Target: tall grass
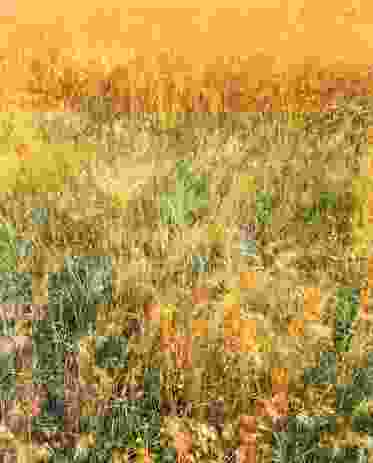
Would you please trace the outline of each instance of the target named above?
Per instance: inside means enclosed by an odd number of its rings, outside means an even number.
[[[361,166],[369,153],[369,132],[373,111],[370,97],[351,95],[369,93],[370,81],[354,82],[332,111],[319,111],[327,97],[310,85],[318,70],[305,71],[304,79],[264,82],[253,90],[246,85],[252,68],[246,62],[234,73],[232,64],[220,65],[191,82],[164,70],[165,80],[148,72],[142,81],[141,62],[109,69],[98,63],[86,66],[56,50],[48,56],[21,59],[26,78],[19,89],[30,97],[31,112],[15,110],[3,115],[0,131],[4,179],[0,204],[2,224],[0,297],[6,314],[13,304],[47,304],[48,317],[40,320],[15,320],[15,334],[33,337],[32,382],[38,386],[48,384],[49,399],[43,403],[42,412],[32,419],[33,436],[9,421],[10,440],[21,460],[38,461],[48,453],[50,461],[65,457],[75,460],[120,461],[129,449],[149,448],[155,461],[174,461],[182,446],[179,435],[190,432],[193,444],[185,447],[195,460],[223,461],[226,448],[243,448],[242,416],[256,416],[258,461],[341,461],[349,456],[363,462],[362,442],[354,452],[340,450],[344,438],[334,424],[336,411],[354,416],[353,426],[371,435],[366,410],[371,399],[370,322],[358,316],[363,292],[369,284],[369,248],[360,256],[354,255],[354,226],[369,222],[360,204],[366,200],[363,187],[352,190],[353,179],[364,177]],[[259,401],[271,402],[277,386],[287,390],[289,413],[288,431],[277,427],[280,416],[258,416]],[[30,378],[30,370],[8,364],[14,358],[4,355],[2,370],[2,390],[11,394],[17,384]],[[258,95],[268,93],[269,111],[262,113]],[[211,413],[218,398],[223,399],[224,413]],[[65,419],[52,404],[65,403]],[[322,433],[337,433],[322,443]],[[73,361],[79,364],[79,374],[74,376]],[[8,326],[3,322],[3,335],[10,336]],[[368,357],[365,368],[356,367]],[[350,222],[358,215],[362,222]],[[28,405],[20,400],[24,413]]]

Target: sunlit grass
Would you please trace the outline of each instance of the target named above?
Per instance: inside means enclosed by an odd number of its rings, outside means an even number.
[[[286,381],[291,414],[295,415],[298,437],[312,428],[297,455],[311,455],[320,433],[317,426],[327,430],[330,423],[297,418],[308,415],[324,417],[330,413],[333,393],[305,387],[302,376],[308,367],[309,383],[318,384],[316,377],[331,379],[338,359],[316,366],[328,347],[338,353],[368,351],[372,340],[368,335],[359,350],[353,343],[354,336],[364,329],[353,297],[347,294],[351,287],[356,295],[367,275],[356,261],[349,267],[343,263],[354,254],[350,217],[366,222],[358,202],[351,202],[350,187],[359,162],[368,152],[366,129],[372,125],[372,109],[367,99],[357,108],[347,100],[331,114],[319,112],[320,95],[315,95],[315,112],[298,111],[309,97],[293,85],[288,94],[273,90],[273,109],[283,109],[283,113],[256,113],[255,94],[245,89],[234,107],[224,92],[233,76],[243,85],[249,66],[238,77],[218,67],[214,76],[224,75],[226,82],[210,77],[199,99],[199,82],[193,87],[179,83],[175,96],[171,73],[157,88],[157,74],[141,90],[125,79],[126,68],[86,70],[55,52],[55,60],[42,57],[28,69],[28,91],[48,107],[60,107],[62,102],[81,112],[81,123],[67,129],[60,120],[39,131],[30,124],[35,115],[19,111],[3,113],[1,130],[1,218],[12,228],[4,229],[2,255],[8,266],[1,282],[1,302],[17,297],[28,303],[31,290],[49,302],[49,321],[35,322],[35,382],[48,382],[60,401],[63,395],[64,353],[79,353],[81,383],[96,385],[98,398],[108,400],[114,386],[140,383],[146,391],[144,398],[133,403],[117,398],[113,420],[94,420],[82,413],[81,433],[97,430],[96,449],[77,452],[72,458],[89,458],[94,454],[104,462],[111,453],[120,460],[127,447],[151,448],[156,461],[174,461],[175,457],[160,441],[165,439],[172,448],[175,433],[170,422],[161,434],[165,419],[159,408],[169,401],[192,405],[191,417],[173,420],[182,428],[192,427],[195,457],[200,461],[222,461],[224,446],[239,447],[239,417],[255,414],[255,401],[272,399],[273,372],[276,368],[290,373]],[[269,428],[263,417],[258,419],[259,458],[270,458],[271,449],[279,462],[291,461],[281,450],[294,444]],[[203,431],[212,398],[225,398],[224,435],[218,438],[213,427],[205,444]],[[32,242],[32,254],[16,255],[15,238]],[[352,391],[349,405],[359,409],[367,398]],[[112,83],[108,96],[96,91],[100,78]],[[62,425],[44,414],[36,424],[41,427]],[[125,177],[138,170],[134,188],[123,188]],[[339,287],[348,287],[344,303],[338,299]],[[33,271],[29,278],[20,278],[14,271]],[[48,219],[36,215],[41,209],[48,209]],[[213,118],[207,111],[231,113]],[[243,231],[250,224],[255,224],[255,232]],[[351,372],[353,368],[346,359],[342,365]],[[95,412],[99,399],[89,401]],[[363,204],[366,196],[356,187]],[[62,117],[70,119],[69,109]],[[130,326],[139,327],[131,334]]]

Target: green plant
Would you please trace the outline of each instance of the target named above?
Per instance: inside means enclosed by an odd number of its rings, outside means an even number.
[[[321,217],[319,208],[314,206],[315,207],[308,208],[307,207],[304,213],[303,217],[306,224],[315,224],[320,222]]]
[[[14,399],[15,394],[16,378],[16,374],[15,355],[16,354],[12,353],[8,355],[0,354],[0,396],[1,400],[6,400],[10,398]]]
[[[352,330],[352,322],[357,318],[359,303],[359,291],[354,288],[343,288],[341,287],[337,289],[336,312],[336,329],[335,334],[336,350],[339,352],[345,352],[349,351],[351,344],[353,335]]]
[[[368,403],[372,398],[372,384],[373,379],[372,360],[371,353],[368,353],[368,363],[367,367],[361,368],[353,368],[352,375],[352,381],[348,384],[336,384],[336,411],[338,415],[352,416],[352,428],[353,432],[366,433],[371,437],[373,433],[373,423],[368,408]]]
[[[348,461],[368,461],[360,458],[365,455],[363,449],[355,448],[344,449],[319,447],[321,432],[335,433],[336,429],[336,421],[335,416],[309,416],[299,415],[289,418],[287,433],[281,432],[273,433],[274,440],[273,445],[273,460],[280,463],[285,462],[318,461],[322,462],[327,461],[339,462]],[[347,416],[353,414],[353,431],[358,432],[372,432],[372,420],[366,417],[367,401],[371,396],[372,377],[372,359],[369,353],[368,358],[368,368],[354,368],[351,384],[337,384],[336,383],[335,353],[323,354],[320,359],[321,368],[313,369],[313,377],[307,374],[307,383],[310,379],[312,384],[336,384],[336,407],[338,415]]]
[[[16,244],[16,230],[11,224],[5,223],[0,223],[0,272],[15,272],[16,270],[17,249]]]
[[[32,277],[31,273],[4,272],[1,276],[0,281],[0,304],[28,303],[32,303]]]
[[[46,208],[33,208],[32,212],[31,213],[33,222],[36,224],[46,224],[48,221],[48,209]]]
[[[241,255],[246,257],[248,256],[252,256],[256,254],[256,241],[254,240],[241,240],[240,245],[240,253]]]
[[[103,256],[99,256],[81,257],[73,256],[65,258],[65,269],[60,273],[51,273],[49,281],[50,294],[49,298],[51,319],[55,322],[62,322],[68,326],[71,331],[77,333],[81,330],[85,331],[95,323],[95,307],[96,303],[109,302],[111,293],[111,265],[110,258]]]
[[[331,416],[327,417],[321,416],[306,416],[301,415],[297,416],[290,416],[288,423],[288,432],[274,432],[273,435],[272,449],[273,453],[272,461],[278,463],[292,462],[297,463],[308,461],[319,462],[332,460],[323,460],[323,453],[328,453],[329,449],[324,449],[319,446],[321,432],[331,432],[335,431],[336,423],[335,417]]]
[[[319,204],[319,208],[323,211],[329,210],[331,209],[335,209],[337,205],[337,196],[335,192],[331,191],[327,191],[325,192],[321,192],[320,195]]]
[[[304,372],[304,382],[308,384],[332,384],[336,382],[336,376],[337,372],[336,367],[336,356],[335,352],[320,352],[320,367],[310,368],[306,368]]]
[[[257,222],[263,225],[269,224],[271,220],[272,208],[272,198],[270,192],[258,192],[256,196],[256,216]]]
[[[89,316],[95,314],[94,307],[104,295],[109,296],[111,291],[108,279],[111,269],[106,260],[97,257],[89,259],[70,258],[65,260],[65,270],[60,274],[52,274],[49,282],[50,294],[50,316],[48,321],[41,321],[36,324],[34,336],[35,348],[35,371],[34,380],[39,383],[48,383],[50,390],[59,398],[63,392],[64,356],[66,351],[76,350],[76,337],[78,333],[83,334],[89,323],[94,326],[94,319]],[[97,434],[97,443],[95,449],[88,449],[84,452],[75,451],[74,461],[88,461],[94,454],[98,461],[108,461],[114,448],[127,448],[134,443],[147,442],[151,448],[159,448],[159,397],[160,385],[159,372],[147,369],[144,375],[144,396],[140,402],[135,403],[118,400],[113,405],[111,417],[99,417],[96,423],[91,421],[86,423],[82,420],[82,429],[88,431],[94,430]],[[96,364],[102,368],[126,368],[127,340],[123,338],[117,339],[106,336],[98,336],[97,341]],[[59,418],[44,413],[36,418],[35,424],[39,430],[48,430],[59,423]],[[52,451],[52,461],[60,455],[58,451]],[[83,309],[91,309],[90,313]]]
[[[192,268],[193,272],[197,273],[206,272],[208,268],[208,257],[205,256],[195,255],[193,256],[192,257]]]
[[[127,348],[128,340],[122,336],[120,339],[112,337],[104,336],[98,336],[96,339],[96,362],[99,368],[124,368],[127,364]]]
[[[335,209],[337,204],[337,197],[335,192],[321,192],[319,200],[317,204],[312,207],[305,209],[303,217],[306,224],[312,224],[320,223],[321,218],[323,213]]]
[[[191,162],[186,160],[179,160],[176,164],[176,192],[161,194],[161,217],[164,224],[176,224],[180,225],[185,224],[190,225],[193,221],[193,216],[192,212],[203,207],[207,207],[208,203],[208,193],[207,178],[203,177],[198,179],[194,178],[191,172]]]
[[[353,415],[356,416],[369,416],[368,402],[365,398],[365,400],[363,400],[358,404],[354,407],[353,411]]]

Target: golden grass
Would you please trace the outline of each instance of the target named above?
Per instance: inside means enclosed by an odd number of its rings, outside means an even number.
[[[334,315],[331,303],[342,262],[350,251],[341,241],[333,242],[322,227],[309,256],[320,264],[314,271],[308,270],[305,254],[310,238],[294,216],[296,206],[304,206],[309,198],[298,194],[303,180],[310,177],[306,149],[297,154],[298,162],[284,177],[281,170],[286,155],[294,155],[289,145],[281,149],[274,141],[269,151],[248,155],[249,137],[245,142],[209,135],[206,149],[201,145],[193,162],[195,171],[208,175],[211,195],[208,212],[195,226],[170,229],[158,223],[159,194],[172,184],[170,177],[176,153],[160,147],[153,136],[148,141],[152,149],[143,149],[144,138],[135,133],[131,157],[115,153],[115,162],[109,164],[104,154],[89,165],[90,175],[60,195],[39,196],[16,193],[2,207],[2,215],[19,226],[19,234],[35,238],[37,251],[32,258],[20,263],[21,270],[34,269],[33,294],[35,303],[48,302],[46,283],[48,272],[60,269],[64,255],[87,255],[93,252],[87,242],[95,243],[94,252],[113,256],[114,306],[98,308],[99,334],[121,334],[131,316],[143,321],[147,301],[152,301],[157,310],[152,323],[145,322],[146,335],[131,347],[133,374],[139,379],[146,364],[158,365],[163,371],[162,395],[170,396],[169,384],[180,383],[184,395],[193,404],[204,405],[213,397],[224,396],[229,410],[226,419],[229,440],[235,440],[233,429],[240,414],[255,414],[254,401],[271,396],[277,386],[288,385],[291,413],[333,413],[333,393],[314,386],[305,391],[300,379],[306,365],[315,366],[319,354],[330,347]],[[285,8],[281,5],[250,11],[246,17],[238,7],[213,13],[206,5],[203,17],[192,27],[190,10],[137,10],[148,18],[141,27],[134,25],[126,34],[126,11],[117,10],[112,18],[84,4],[80,10],[63,2],[63,17],[56,27],[51,20],[58,12],[58,5],[41,7],[19,3],[17,31],[5,26],[0,32],[9,46],[4,47],[0,84],[2,108],[74,110],[80,106],[81,96],[103,94],[105,85],[110,83],[114,109],[123,112],[156,112],[164,129],[176,124],[171,112],[243,112],[261,109],[318,110],[333,101],[337,91],[347,94],[372,93],[372,81],[368,78],[369,46],[352,33],[352,23],[364,15],[366,23],[371,15],[366,3],[357,11],[338,6],[346,24],[336,25],[337,9],[324,3],[321,16],[318,4]],[[259,242],[263,253],[249,264],[236,253],[239,225],[250,220],[254,209],[251,193],[272,187],[277,201],[271,228],[263,231]],[[94,341],[88,337],[81,340],[80,363],[82,384],[97,380],[98,396],[108,397],[112,385],[124,372],[109,373],[94,366]],[[222,254],[213,271],[196,283],[188,272],[182,281],[179,273],[192,253],[217,246]],[[41,239],[37,229],[23,220],[31,206],[42,204],[51,209],[52,219]],[[314,171],[325,188],[337,176],[337,189],[343,190],[353,172],[325,171],[322,158],[315,160]],[[344,266],[341,271],[349,283],[372,279],[355,264],[352,278]],[[262,459],[269,456],[268,431],[262,421],[257,434],[266,442],[259,450]],[[354,345],[354,357],[359,357],[369,346],[371,334]],[[327,266],[321,256],[326,243],[337,264]],[[113,212],[110,201],[116,184],[121,215]],[[18,449],[20,461],[30,461],[29,449],[23,442]],[[145,244],[161,257],[162,269],[157,258],[144,254]],[[166,320],[164,314],[176,309],[176,324]],[[21,158],[27,156],[27,145],[16,145]],[[95,203],[98,197],[106,199],[107,211]],[[340,154],[336,151],[330,165],[337,165]],[[204,371],[212,386],[208,388],[200,372]],[[361,289],[362,302],[367,305],[368,294]],[[359,320],[360,335],[368,328]],[[280,235],[285,224],[288,235]],[[206,352],[206,340],[213,350]],[[208,451],[198,449],[205,458]],[[193,371],[191,361],[199,365]]]
[[[133,190],[130,206],[119,215],[110,208],[95,208],[94,200],[101,196],[110,199],[111,192],[100,186],[135,164],[133,159],[119,156],[116,163],[109,163],[104,151],[98,150],[95,161],[89,164],[90,175],[80,178],[80,184],[57,195],[14,194],[2,207],[2,215],[17,226],[21,235],[35,240],[36,250],[34,255],[20,263],[23,269],[32,268],[35,279],[36,294],[46,302],[48,297],[44,282],[49,271],[61,268],[62,258],[67,255],[109,254],[113,260],[113,305],[98,307],[98,335],[116,335],[124,333],[129,317],[144,321],[145,335],[131,345],[131,374],[140,380],[145,365],[159,366],[163,375],[162,398],[170,396],[169,386],[173,383],[182,385],[180,393],[195,405],[205,404],[213,397],[224,396],[228,409],[227,426],[234,423],[239,414],[254,414],[253,401],[270,397],[277,385],[288,385],[292,413],[313,412],[332,413],[332,393],[325,395],[318,386],[305,390],[300,379],[306,366],[315,366],[320,353],[330,348],[334,317],[332,302],[339,265],[322,263],[322,251],[326,243],[337,262],[349,253],[340,241],[329,241],[328,226],[321,227],[309,252],[319,263],[315,270],[302,271],[305,250],[310,248],[310,236],[294,215],[294,210],[304,202],[297,193],[303,177],[293,171],[283,177],[280,169],[270,167],[279,146],[255,154],[247,150],[252,140],[248,135],[243,143],[232,137],[216,146],[216,135],[210,134],[205,147],[201,146],[193,161],[194,172],[208,176],[211,195],[207,214],[201,217],[194,226],[168,227],[160,224],[157,215],[160,193],[173,187],[172,173],[165,168],[159,176],[154,160],[166,165],[173,155],[165,145],[160,152],[153,148],[142,154],[132,150],[132,156],[140,164],[133,181],[141,183],[138,191]],[[253,173],[258,192],[270,186],[276,199],[271,227],[262,229],[258,244],[263,252],[249,263],[238,256],[239,225],[252,220],[252,197],[242,195],[243,182],[238,181],[242,173],[247,180],[247,172]],[[88,336],[80,340],[81,384],[88,384],[95,378],[99,398],[108,397],[113,384],[125,375],[120,369],[111,373],[96,366],[94,359],[94,339]],[[214,242],[221,255],[212,271],[196,281],[187,269],[182,279],[179,271],[187,265],[189,257],[198,251],[205,253]],[[24,220],[33,205],[50,207],[51,219],[42,236],[34,225]],[[151,327],[143,318],[148,300],[160,305]],[[350,174],[342,171],[334,188],[343,191]],[[259,352],[257,339],[270,338],[270,349]],[[306,173],[307,157],[305,153],[297,161],[297,169]],[[365,279],[363,270],[355,268],[353,278],[347,276],[349,282]],[[319,187],[327,187],[333,172],[324,171]],[[359,357],[370,340],[370,335],[354,350]],[[133,137],[133,147],[141,147],[142,133]],[[162,314],[175,312],[175,321],[169,322]],[[151,146],[157,146],[157,137],[151,136]],[[151,248],[152,257],[145,253],[145,244]],[[209,379],[209,388],[202,377],[202,370]],[[259,434],[264,440],[267,433],[259,428]],[[287,235],[280,234],[285,222]],[[291,153],[291,143],[283,149]],[[333,156],[339,159],[340,152],[335,150]],[[230,375],[223,374],[227,368],[232,370]],[[226,287],[222,293],[219,287],[222,283]],[[206,342],[213,349],[206,352]],[[201,406],[202,422],[205,411]],[[228,441],[235,435],[229,432]]]

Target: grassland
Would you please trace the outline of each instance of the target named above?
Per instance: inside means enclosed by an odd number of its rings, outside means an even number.
[[[370,291],[372,284],[370,246],[359,255],[354,244],[354,219],[361,211],[353,196],[352,180],[369,173],[373,109],[368,69],[343,68],[320,69],[311,59],[299,76],[269,76],[264,60],[263,76],[269,77],[253,85],[254,60],[235,67],[232,62],[216,63],[192,82],[178,74],[165,54],[163,64],[144,73],[144,60],[137,57],[130,65],[118,55],[116,63],[84,63],[83,54],[72,57],[42,39],[29,57],[19,45],[18,54],[4,59],[0,153],[1,277],[1,450],[18,461],[131,461],[137,455],[139,461],[157,461],[225,461],[258,462],[370,461],[373,430],[371,417],[372,381]]]

